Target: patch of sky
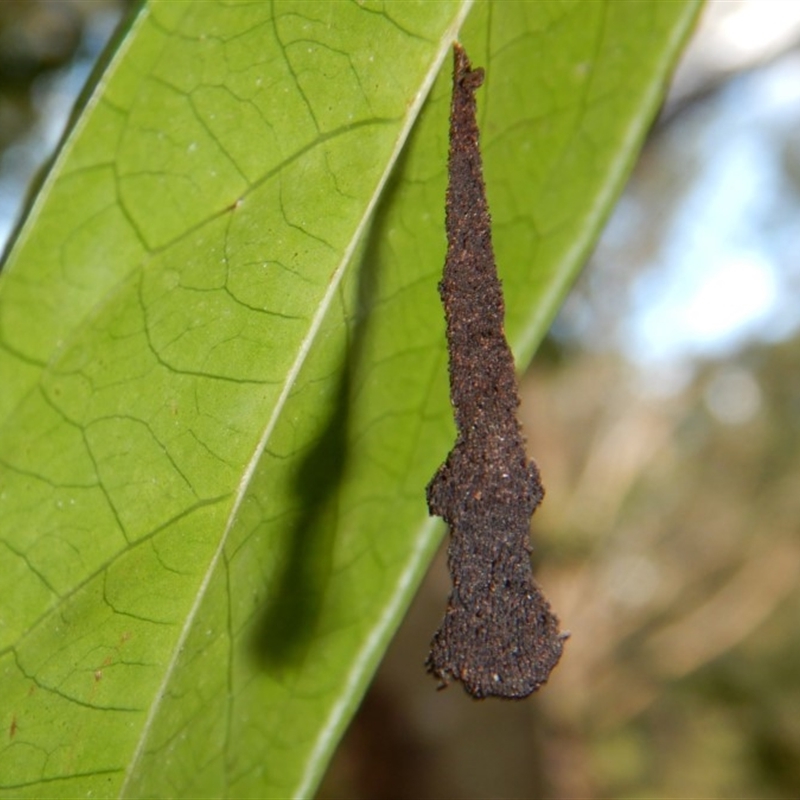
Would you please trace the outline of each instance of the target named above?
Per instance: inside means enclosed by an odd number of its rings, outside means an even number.
[[[641,364],[692,357],[723,356],[752,339],[772,341],[787,337],[800,326],[800,304],[793,302],[800,279],[800,266],[795,257],[800,245],[800,206],[796,179],[787,171],[786,162],[796,144],[795,133],[800,125],[800,57],[792,54],[773,65],[737,79],[712,101],[715,107],[701,125],[675,126],[665,142],[672,159],[689,158],[698,169],[664,231],[664,239],[653,264],[645,267],[633,283],[630,306],[619,329],[619,346],[633,361]]]

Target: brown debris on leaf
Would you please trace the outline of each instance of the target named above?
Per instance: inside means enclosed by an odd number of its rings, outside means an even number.
[[[473,697],[524,698],[544,683],[561,656],[565,636],[558,632],[558,621],[533,578],[530,557],[529,526],[531,516],[544,496],[536,464],[528,461],[516,413],[519,402],[513,359],[504,334],[504,302],[491,242],[491,223],[484,188],[474,92],[483,83],[483,69],[473,69],[462,47],[456,43],[450,127],[449,180],[446,205],[447,255],[439,290],[445,309],[450,368],[450,391],[458,434],[454,447],[427,487],[429,513],[444,518],[451,530],[448,559],[453,585],[445,617],[432,643],[426,667],[446,685],[452,679],[460,681]]]

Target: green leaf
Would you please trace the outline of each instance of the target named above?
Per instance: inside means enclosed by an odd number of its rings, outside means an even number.
[[[445,248],[443,225],[451,44],[456,32],[488,79],[478,95],[488,191],[508,309],[507,329],[522,364],[531,357],[619,190],[698,8],[694,1],[471,4],[452,2],[147,3],[126,32],[66,141],[7,259],[0,286],[0,551],[0,688],[5,740],[0,748],[0,793],[5,797],[143,796],[308,797],[315,786],[433,554],[443,530],[427,516],[423,488],[452,443],[443,319],[436,288]]]

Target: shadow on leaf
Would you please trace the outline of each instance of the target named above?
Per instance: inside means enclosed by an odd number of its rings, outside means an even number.
[[[359,372],[369,315],[375,301],[379,268],[379,245],[385,229],[386,214],[396,190],[396,175],[403,173],[400,162],[389,182],[374,217],[360,264],[355,317],[352,324],[335,394],[334,409],[317,442],[303,458],[297,470],[292,489],[302,510],[289,536],[288,553],[275,590],[271,592],[261,619],[256,625],[252,644],[257,658],[269,669],[297,665],[304,660],[323,606],[329,577],[338,522],[339,492],[348,468],[349,427],[354,376]]]

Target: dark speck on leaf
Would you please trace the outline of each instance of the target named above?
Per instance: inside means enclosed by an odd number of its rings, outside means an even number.
[[[450,388],[458,441],[427,487],[429,513],[442,517],[450,527],[448,562],[453,584],[444,620],[434,636],[426,667],[445,685],[455,678],[472,697],[524,698],[544,683],[561,656],[565,636],[558,631],[558,621],[531,574],[529,522],[544,493],[536,465],[528,459],[516,414],[519,400],[512,355],[504,334],[504,301],[492,250],[491,223],[484,188],[474,92],[483,83],[483,69],[472,69],[464,49],[456,43],[450,127],[449,180],[446,203],[447,257],[439,289],[445,310],[449,356]]]

